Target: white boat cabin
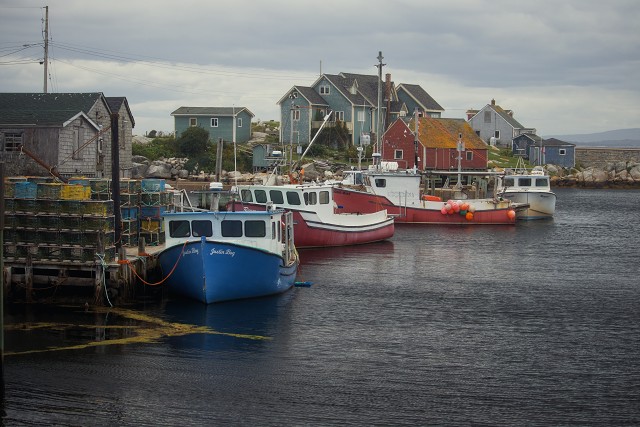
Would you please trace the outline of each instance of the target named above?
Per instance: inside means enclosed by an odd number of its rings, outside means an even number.
[[[319,214],[326,213],[334,214],[335,203],[333,202],[332,185],[325,185],[305,184],[303,185],[295,185],[257,186],[253,185],[243,186],[238,186],[237,190],[243,203],[257,204],[267,206],[271,205],[275,208],[280,209],[299,211],[312,211]]]
[[[230,212],[187,212],[165,213],[164,218],[164,227],[166,239],[166,247],[181,245],[188,241],[199,241],[203,238],[209,241],[219,241],[257,248],[273,253],[282,254],[293,248],[293,221],[290,214],[280,210],[278,211],[252,211]]]

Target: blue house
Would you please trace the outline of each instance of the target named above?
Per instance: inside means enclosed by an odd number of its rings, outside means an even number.
[[[402,83],[396,89],[397,95],[400,102],[403,103],[409,114],[413,114],[417,108],[420,116],[426,117],[427,116],[434,118],[440,118],[444,110],[421,86],[412,84],[406,84]]]
[[[375,75],[341,73],[336,75],[323,74],[310,86],[293,86],[278,102],[281,118],[280,141],[286,144],[290,143],[304,145],[308,144],[328,113],[331,112],[330,120],[326,126],[330,128],[339,123],[344,124],[350,136],[350,143],[354,145],[366,144],[375,141],[377,134],[381,135],[390,123],[394,122],[397,118],[414,114],[414,108],[418,108],[422,114],[436,115],[444,111],[419,85],[400,85],[401,91],[397,91],[390,74],[386,74],[386,78],[384,82]],[[380,108],[378,108],[378,97],[380,93]]]
[[[211,141],[216,142],[221,138],[225,141],[231,142],[234,141],[240,143],[249,141],[251,138],[251,120],[255,115],[245,107],[181,107],[170,114],[174,117],[175,136],[178,138],[180,134],[190,127],[198,126],[208,131]]]
[[[559,140],[554,138],[550,138],[542,141],[542,147],[533,145],[534,146],[529,147],[529,161],[533,164],[550,164],[557,165],[568,168],[575,167],[575,144]]]

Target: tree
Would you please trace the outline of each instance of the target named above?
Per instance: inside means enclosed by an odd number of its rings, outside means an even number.
[[[209,133],[201,127],[190,127],[183,132],[177,140],[179,153],[191,159],[197,158],[205,156],[208,150],[212,145],[209,139]]]

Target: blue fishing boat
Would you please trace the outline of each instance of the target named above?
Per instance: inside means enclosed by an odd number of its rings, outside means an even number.
[[[208,304],[223,301],[264,296],[283,292],[294,286],[299,260],[294,244],[292,215],[284,210],[271,210],[264,211],[217,212],[219,211],[164,213],[165,248],[158,253],[158,262],[170,292],[188,297]]]

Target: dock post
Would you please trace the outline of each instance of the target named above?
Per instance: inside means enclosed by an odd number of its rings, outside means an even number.
[[[30,252],[27,255],[25,263],[25,281],[26,293],[25,298],[28,304],[32,302],[33,282],[33,275],[32,256]]]

